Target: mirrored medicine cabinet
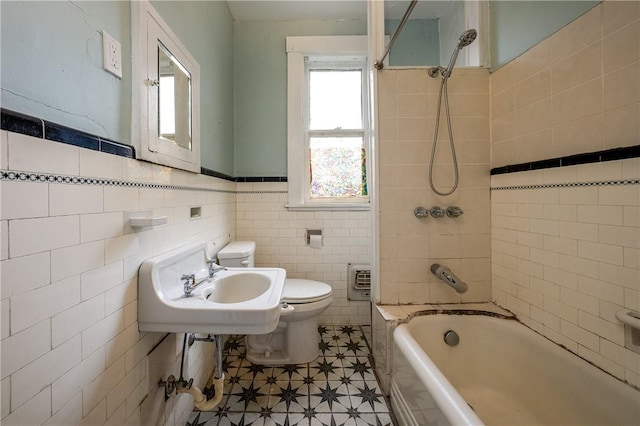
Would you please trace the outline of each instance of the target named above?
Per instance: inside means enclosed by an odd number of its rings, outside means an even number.
[[[133,54],[132,71],[132,139],[137,149],[137,158],[159,164],[200,173],[200,76],[199,65],[171,29],[147,0],[131,2]]]

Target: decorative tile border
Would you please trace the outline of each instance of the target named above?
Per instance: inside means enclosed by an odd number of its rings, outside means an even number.
[[[117,186],[124,187],[150,189],[173,190],[196,191],[237,194],[274,194],[287,193],[287,191],[244,191],[217,189],[178,185],[131,181],[113,179],[89,177],[49,174],[19,171],[4,170],[0,170],[0,182],[4,181],[17,182],[33,182],[63,184],[83,185]]]
[[[87,177],[36,173],[17,171],[0,171],[0,181],[34,182],[53,183],[61,184],[84,185],[118,186],[125,187],[152,189],[175,190],[198,191],[228,193],[236,193],[236,191],[230,190],[216,189],[176,185],[154,183],[144,182],[128,181],[112,179]]]
[[[490,187],[490,191],[510,190],[533,189],[561,188],[574,187],[599,186],[631,185],[636,185],[640,184],[640,179],[629,179],[627,180],[595,181],[589,182],[579,182],[559,183],[524,185]]]

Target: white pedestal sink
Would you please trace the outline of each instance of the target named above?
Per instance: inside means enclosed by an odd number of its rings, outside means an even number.
[[[205,253],[205,243],[196,243],[147,260],[140,266],[138,282],[138,319],[140,331],[171,332],[188,332],[218,334],[268,334],[276,328],[280,316],[282,295],[286,271],[280,268],[229,268],[216,274],[213,279],[209,279]],[[191,292],[191,297],[184,297],[184,287],[180,277],[194,273],[196,282],[204,281]]]

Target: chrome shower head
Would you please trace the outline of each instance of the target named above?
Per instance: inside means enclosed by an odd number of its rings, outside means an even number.
[[[477,35],[477,31],[474,29],[471,29],[464,31],[460,37],[458,43],[458,47],[461,48],[465,47],[471,44],[476,39]]]
[[[465,47],[469,45],[476,39],[477,35],[477,31],[474,29],[470,29],[463,32],[458,41],[458,43],[451,57],[448,67],[442,71],[442,77],[446,78],[450,77],[454,66],[457,59],[458,53]]]

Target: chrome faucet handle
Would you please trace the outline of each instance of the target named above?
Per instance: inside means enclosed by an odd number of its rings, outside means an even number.
[[[227,270],[227,267],[218,265],[216,261],[216,259],[211,259],[206,262],[209,266],[209,278],[212,278],[216,273],[220,271]]]
[[[195,274],[183,274],[181,278],[181,280],[185,281],[183,285],[183,287],[185,295],[189,296],[195,285]]]
[[[430,209],[430,213],[432,217],[436,218],[440,218],[445,216],[446,215],[446,211],[442,208],[438,206],[435,206]]]
[[[429,210],[426,209],[426,208],[419,206],[421,207],[416,207],[413,212],[416,218],[424,218],[429,216]]]
[[[446,212],[447,217],[456,218],[464,214],[464,211],[459,207],[455,206],[454,206],[447,207]]]

